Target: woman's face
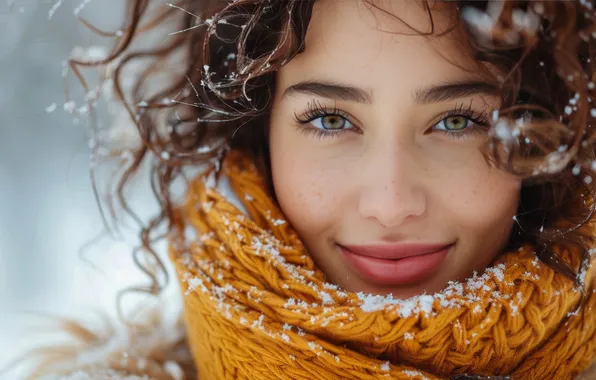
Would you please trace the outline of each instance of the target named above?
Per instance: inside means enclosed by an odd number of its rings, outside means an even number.
[[[479,74],[454,35],[429,38],[416,35],[404,22],[418,30],[429,30],[428,15],[417,1],[387,1],[378,5],[386,12],[365,6],[361,1],[320,0],[315,5],[306,38],[306,49],[278,72],[275,97],[270,123],[270,145],[273,185],[281,207],[328,280],[350,291],[392,295],[399,298],[439,291],[450,281],[464,278],[486,267],[508,241],[519,198],[521,181],[488,165],[481,153],[491,112],[499,106],[499,99],[492,85]],[[445,13],[432,15],[438,30],[443,30],[449,21]]]

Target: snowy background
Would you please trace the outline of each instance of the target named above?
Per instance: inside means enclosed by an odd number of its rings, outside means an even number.
[[[45,322],[35,313],[48,313],[59,316],[89,316],[90,308],[114,311],[114,294],[127,284],[136,283],[140,280],[139,271],[131,264],[130,244],[108,239],[100,240],[82,253],[81,249],[103,229],[89,179],[89,134],[84,126],[73,123],[73,117],[63,110],[64,101],[62,64],[75,46],[110,44],[110,40],[93,35],[75,17],[74,10],[83,3],[85,7],[80,15],[102,29],[115,31],[120,27],[124,0],[0,0],[0,307],[0,369],[24,347],[34,346],[39,343],[24,333],[32,333],[23,326]],[[11,374],[0,379],[18,379],[19,375]]]

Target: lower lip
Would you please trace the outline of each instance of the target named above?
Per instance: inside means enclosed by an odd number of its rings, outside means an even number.
[[[384,285],[401,285],[408,284],[420,281],[426,278],[436,271],[443,262],[453,245],[451,245],[441,250],[427,254],[399,259],[383,259],[366,256],[357,255],[343,247],[339,247],[349,266],[367,280]]]

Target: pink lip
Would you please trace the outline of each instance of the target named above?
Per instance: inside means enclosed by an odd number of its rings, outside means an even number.
[[[429,245],[411,244],[401,244],[397,245],[367,246],[352,246],[348,247],[338,246],[349,266],[363,277],[373,282],[384,285],[404,285],[422,280],[435,272],[447,256],[454,244]]]
[[[396,244],[349,246],[341,246],[344,248],[357,255],[363,256],[367,256],[382,259],[393,260],[433,253],[444,249],[453,244],[425,244],[404,243],[400,244]]]

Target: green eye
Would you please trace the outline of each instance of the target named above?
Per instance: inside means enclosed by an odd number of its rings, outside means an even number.
[[[477,113],[470,109],[463,109],[459,107],[445,114],[442,119],[431,128],[431,131],[438,132],[451,138],[466,138],[477,132],[487,132],[490,124],[484,113]]]
[[[330,130],[340,130],[345,128],[346,126],[346,119],[338,115],[328,115],[320,118],[320,122],[323,129]]]
[[[467,118],[463,116],[451,116],[446,118],[439,123],[444,125],[444,130],[451,131],[458,131],[465,130],[468,126],[470,120]]]

